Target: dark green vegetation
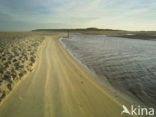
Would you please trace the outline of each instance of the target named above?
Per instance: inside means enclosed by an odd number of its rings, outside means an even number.
[[[154,30],[153,32],[151,31],[147,32],[143,31],[139,32],[132,32],[130,33],[134,35],[125,34],[121,35],[116,35],[119,37],[127,38],[140,39],[147,39],[145,40],[150,39],[156,39],[156,33]]]
[[[131,31],[121,30],[105,29],[92,28],[89,28],[85,29],[41,29],[33,30],[33,32],[70,32],[70,33],[74,32],[78,32],[88,34],[95,34],[99,35],[103,34],[109,36],[121,37],[126,38],[142,39],[156,39],[156,31]]]

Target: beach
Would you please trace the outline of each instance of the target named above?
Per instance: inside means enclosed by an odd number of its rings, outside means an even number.
[[[85,69],[75,61],[71,55],[67,52],[59,41],[59,38],[66,36],[65,34],[59,34],[55,34],[44,36],[45,39],[44,44],[41,48],[39,52],[39,57],[38,61],[35,66],[33,71],[29,73],[26,77],[21,80],[20,82],[9,95],[8,95],[0,106],[0,116],[7,117],[14,117],[18,116],[23,117],[83,117],[121,117],[122,105],[126,105],[129,103],[120,99],[114,95],[110,93],[101,85],[97,81],[92,78],[93,76],[85,71]],[[123,114],[122,117],[128,117],[128,114]]]
[[[79,61],[84,65],[97,76],[96,80],[107,87],[113,87],[109,90],[117,90],[119,95],[124,98],[125,97],[129,100],[134,100],[133,103],[136,101],[141,104],[142,103],[147,106],[155,107],[156,102],[155,101],[156,96],[155,93],[156,86],[155,71],[155,58],[156,58],[155,54],[156,41],[154,40],[134,39],[115,37],[104,35],[87,34],[81,33],[70,33],[69,39],[65,38],[60,40],[66,49]],[[132,99],[127,98],[129,97]]]

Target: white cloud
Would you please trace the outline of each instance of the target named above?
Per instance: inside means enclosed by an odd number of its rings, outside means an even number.
[[[17,2],[11,7],[9,2],[9,5],[4,4],[0,4],[0,11],[5,14],[13,18],[9,20],[13,20],[20,21],[22,22],[43,24],[41,26],[42,29],[44,23],[45,24],[52,24],[48,26],[51,28],[53,24],[54,25],[54,26],[53,28],[58,27],[82,27],[93,26],[91,27],[110,28],[116,28],[131,29],[137,30],[136,29],[140,30],[145,29],[156,29],[156,21],[155,23],[156,17],[156,4],[155,0],[147,0],[149,1],[141,0],[93,0],[95,1],[87,0],[33,0],[23,0],[21,3],[21,0],[12,0]],[[24,1],[25,6],[22,6],[22,5]],[[59,25],[61,26],[56,26],[55,24]]]

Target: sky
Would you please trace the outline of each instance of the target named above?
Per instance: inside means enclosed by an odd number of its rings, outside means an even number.
[[[0,31],[28,31],[34,29],[47,29],[70,28],[83,28],[92,27],[108,29],[112,29],[133,30],[146,30],[144,31],[152,30],[156,30],[156,0],[0,0]]]

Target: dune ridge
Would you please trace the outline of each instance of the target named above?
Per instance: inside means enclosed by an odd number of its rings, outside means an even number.
[[[42,35],[38,33],[34,33],[26,32],[28,33],[8,32],[1,32],[0,35],[0,102],[6,97],[13,88],[16,83],[23,78],[24,75],[32,71],[33,69],[34,63],[37,61],[38,57],[37,52],[44,39],[43,35]]]

